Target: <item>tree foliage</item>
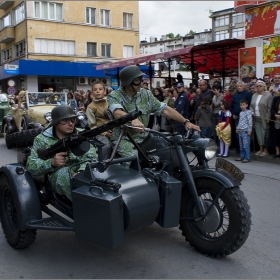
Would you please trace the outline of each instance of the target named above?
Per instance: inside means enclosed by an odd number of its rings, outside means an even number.
[[[174,39],[174,34],[173,33],[170,33],[166,34],[166,36],[172,39],[173,37]]]

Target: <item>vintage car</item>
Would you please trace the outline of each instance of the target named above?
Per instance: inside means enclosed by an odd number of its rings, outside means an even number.
[[[2,129],[2,122],[4,118],[9,112],[9,104],[8,95],[5,93],[0,93],[0,122],[1,120],[0,125],[0,132]]]
[[[4,135],[7,148],[9,149],[17,147],[26,147],[24,146],[32,145],[34,137],[42,130],[43,126],[47,123],[46,116],[49,115],[53,108],[55,106],[67,104],[67,93],[61,93],[35,92],[21,91],[19,94],[18,103],[10,104],[10,114],[3,119],[2,123],[2,127],[1,131]]]

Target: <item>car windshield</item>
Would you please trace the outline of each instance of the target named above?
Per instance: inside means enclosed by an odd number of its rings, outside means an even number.
[[[67,104],[67,95],[66,93],[40,92],[27,92],[26,95],[26,101],[28,106],[32,106],[51,105],[63,105]]]
[[[0,94],[0,102],[8,102],[8,99],[6,95],[4,94]]]

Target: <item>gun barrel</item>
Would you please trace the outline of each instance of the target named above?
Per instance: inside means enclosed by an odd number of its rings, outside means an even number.
[[[135,119],[143,113],[141,111],[137,111],[135,112],[131,112],[126,115],[114,120],[110,121],[109,122],[98,127],[88,131],[86,130],[81,132],[77,135],[78,137],[69,136],[64,138],[60,140],[50,147],[46,149],[37,149],[37,153],[39,158],[45,160],[53,156],[57,153],[64,151],[71,150],[71,148],[77,146],[86,139],[88,138],[92,138],[102,133],[124,124]]]

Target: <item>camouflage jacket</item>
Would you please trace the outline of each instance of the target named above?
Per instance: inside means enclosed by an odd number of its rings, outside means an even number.
[[[91,144],[90,150],[82,156],[75,156],[71,151],[66,160],[65,166],[59,167],[52,167],[51,163],[52,159],[43,160],[38,157],[37,150],[39,148],[44,149],[48,148],[54,144],[59,140],[53,136],[53,127],[51,126],[45,130],[35,138],[31,154],[28,158],[26,168],[32,175],[37,176],[43,175],[47,173],[52,173],[58,170],[63,167],[67,167],[75,163],[86,160],[94,160],[97,158],[95,149]],[[83,163],[72,171],[82,170],[86,169],[85,168],[87,163]]]
[[[109,105],[109,110],[113,113],[116,109],[120,109],[128,113],[137,110],[141,111],[142,115],[137,118],[144,124],[145,128],[148,126],[150,114],[154,113],[158,116],[162,115],[162,111],[168,106],[165,103],[161,102],[153,96],[151,92],[143,88],[133,97],[127,94],[123,88],[119,87],[118,89],[110,93],[107,97]],[[147,133],[140,133],[129,131],[137,143],[141,143],[147,135]],[[112,137],[109,139],[114,142],[118,137],[120,133],[120,128],[114,128]],[[126,136],[124,139],[128,139]]]

